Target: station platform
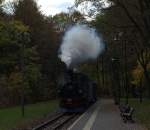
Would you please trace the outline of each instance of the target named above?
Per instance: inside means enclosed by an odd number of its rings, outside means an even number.
[[[92,106],[83,114],[72,124],[68,130],[147,130],[140,125],[136,123],[124,123],[120,115],[120,113],[118,107],[115,105],[114,104],[113,100],[109,99],[103,99],[99,100]]]

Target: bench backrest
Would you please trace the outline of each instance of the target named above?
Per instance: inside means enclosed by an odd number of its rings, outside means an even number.
[[[134,111],[134,110],[131,106],[130,109],[129,114],[132,115]]]

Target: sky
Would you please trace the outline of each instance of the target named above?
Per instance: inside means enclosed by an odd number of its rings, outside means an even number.
[[[40,10],[41,10],[43,14],[48,15],[54,15],[59,13],[63,11],[64,12],[68,11],[68,9],[66,8],[70,7],[74,5],[74,1],[76,0],[36,0],[39,6],[40,6]],[[10,1],[10,2],[14,0],[4,0],[6,1],[4,2],[8,2]]]
[[[36,0],[38,5],[40,6],[40,9],[43,14],[48,16],[50,15],[54,16],[54,15],[59,13],[62,12],[66,12],[68,11],[68,7],[72,7],[74,4],[75,0]],[[90,9],[92,9],[91,3],[88,3],[87,5],[87,2],[85,6],[83,2],[80,6],[77,7],[79,8],[73,8],[79,11],[86,16],[87,16],[89,10],[90,12]],[[5,4],[6,3],[10,1],[11,2],[15,0],[5,0]],[[106,7],[110,5],[107,2],[106,1],[105,4]],[[87,17],[88,19],[90,18],[88,17]],[[102,0],[105,1],[107,0]]]
[[[42,12],[46,15],[54,15],[63,11],[67,11],[67,8],[73,6],[74,2],[74,0],[37,0],[39,5],[40,5],[41,9]]]

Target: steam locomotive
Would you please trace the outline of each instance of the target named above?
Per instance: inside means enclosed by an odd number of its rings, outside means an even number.
[[[96,93],[96,83],[88,78],[89,77],[84,74],[79,72],[76,72],[72,70],[67,70],[61,78],[58,86],[59,86],[58,90],[60,101],[60,107],[63,112],[82,112],[86,110],[86,108],[87,108],[97,100]]]

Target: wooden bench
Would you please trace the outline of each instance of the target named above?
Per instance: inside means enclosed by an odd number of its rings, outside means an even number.
[[[131,121],[133,123],[134,122],[133,118],[134,108],[127,105],[128,106],[121,106],[119,107],[120,111],[120,114],[126,124],[127,121]]]

